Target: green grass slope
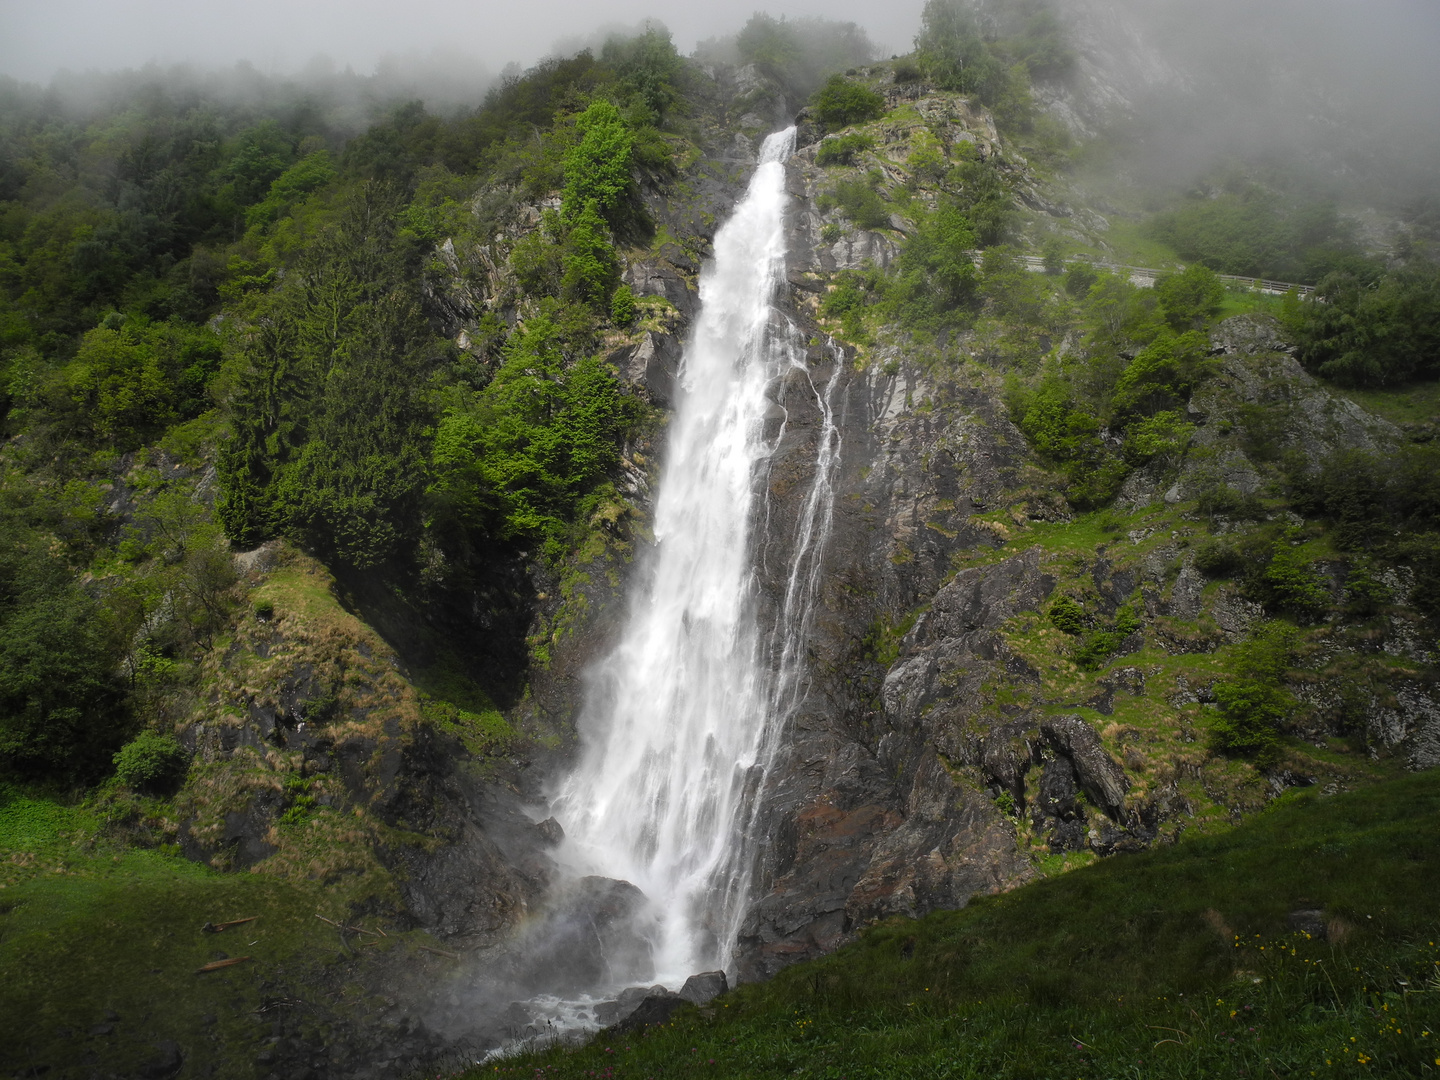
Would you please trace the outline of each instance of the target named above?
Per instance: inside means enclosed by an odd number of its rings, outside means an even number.
[[[471,1076],[624,1077],[1008,1078],[1440,1076],[1440,775],[1431,771],[1337,796],[1294,794],[1230,833],[1188,839],[1172,847],[1110,860],[920,921],[898,920],[882,925],[831,957],[791,968],[767,984],[749,986],[643,1034],[599,1037],[584,1049],[558,1048],[478,1069]],[[1292,927],[1291,912],[1321,910],[1325,930],[1313,936]]]
[[[185,1076],[250,1076],[275,1019],[298,1008],[316,1044],[329,1044],[331,1021],[372,1006],[359,982],[360,964],[381,964],[404,953],[418,970],[441,962],[423,931],[375,933],[386,921],[354,916],[351,902],[365,891],[357,877],[354,889],[262,873],[220,873],[162,849],[139,849],[114,839],[93,805],[69,806],[25,795],[0,785],[0,1075],[66,1077],[155,1075],[158,1042],[173,1041],[183,1050]],[[342,934],[337,924],[363,923],[369,934]],[[254,920],[213,934],[202,928],[241,919]],[[294,999],[297,991],[326,1004],[323,1012]],[[247,959],[216,970],[200,970],[225,957]]]

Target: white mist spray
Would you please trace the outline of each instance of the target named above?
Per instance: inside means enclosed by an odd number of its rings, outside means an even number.
[[[764,437],[774,380],[805,362],[792,328],[772,307],[785,270],[783,162],[794,149],[794,128],[768,137],[746,196],[715,239],[715,258],[700,282],[701,311],[680,370],[681,392],[655,508],[656,555],[637,587],[623,638],[598,669],[579,723],[583,747],[578,765],[555,793],[554,805],[568,836],[561,857],[579,871],[630,880],[649,896],[656,919],[655,962],[659,981],[674,983],[696,971],[727,965],[748,889],[747,834],[753,824],[756,781],[768,763],[789,701],[833,500],[830,477],[840,444],[829,412],[832,383],[814,396],[824,418],[814,486],[802,510],[777,632],[763,638],[757,627],[752,529],[760,468],[777,445]]]

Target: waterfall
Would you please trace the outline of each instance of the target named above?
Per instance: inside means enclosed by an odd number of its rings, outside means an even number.
[[[802,694],[803,649],[833,505],[832,476],[840,445],[830,410],[836,375],[820,391],[810,379],[801,338],[773,305],[785,275],[785,160],[794,149],[794,128],[768,136],[746,195],[715,239],[715,256],[700,279],[700,312],[681,364],[679,397],[654,510],[655,550],[633,590],[627,624],[616,647],[593,672],[578,723],[582,746],[577,766],[553,794],[552,804],[567,833],[559,858],[575,871],[629,880],[649,897],[657,979],[674,984],[696,971],[726,966],[748,895],[757,792],[790,710]],[[811,391],[821,418],[813,483],[798,516],[774,627],[767,633],[759,627],[754,522],[764,514],[765,466],[786,431],[781,382],[787,377]]]

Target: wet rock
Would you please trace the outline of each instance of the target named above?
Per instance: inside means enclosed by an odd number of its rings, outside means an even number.
[[[693,975],[689,977],[678,993],[681,998],[697,1005],[703,1005],[728,991],[728,981],[724,971],[711,971]]]
[[[629,1017],[649,998],[677,997],[661,984],[648,987],[639,986],[627,988],[619,994],[616,1000],[600,1003],[595,1010],[595,1018],[602,1027],[609,1027]]]
[[[536,827],[543,841],[552,846],[559,845],[563,840],[565,835],[562,826],[553,816],[539,823]]]
[[[516,953],[526,987],[534,993],[573,993],[601,985],[654,976],[650,942],[643,922],[647,902],[643,892],[628,882],[594,876],[581,879],[551,898],[546,918],[531,932]]]

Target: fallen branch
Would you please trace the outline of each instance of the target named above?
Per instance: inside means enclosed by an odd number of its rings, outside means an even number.
[[[332,926],[343,929],[340,924],[317,913],[316,914],[316,918]]]
[[[229,958],[212,962],[201,967],[197,970],[197,974],[205,973],[226,968],[244,962],[248,961],[252,958],[246,955],[241,957]]]
[[[455,960],[459,959],[458,953],[456,954],[433,948],[418,944],[417,949]]]
[[[376,937],[381,936],[374,931],[362,927],[354,926],[346,926],[344,929],[355,932],[367,934]]]
[[[213,933],[219,933],[233,927],[255,921],[261,916],[253,916],[216,924],[208,922],[201,927],[202,932]]]

